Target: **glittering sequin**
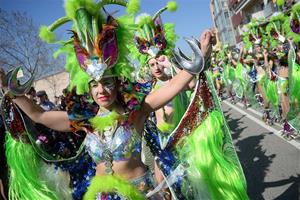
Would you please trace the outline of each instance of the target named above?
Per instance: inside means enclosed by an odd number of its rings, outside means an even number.
[[[85,141],[86,148],[89,153],[96,163],[104,162],[105,160],[104,153],[107,148],[112,152],[114,162],[115,161],[124,160],[130,158],[133,153],[141,153],[141,137],[133,130],[127,127],[121,126],[116,129],[116,130],[111,139],[108,142],[107,137],[105,142],[98,134],[92,133],[87,134]]]
[[[143,175],[141,176],[131,180],[129,182],[138,189],[141,193],[145,194],[154,189],[155,183],[153,178],[153,174],[149,171],[148,171]],[[126,198],[119,194],[113,193],[99,193],[96,198],[96,200],[127,200]]]
[[[90,180],[95,176],[96,170],[96,165],[91,158],[87,153],[83,153],[82,155],[75,160],[74,160],[67,162],[57,163],[57,167],[60,167],[61,169],[69,172],[71,180],[71,187],[73,190],[72,195],[74,200],[80,200],[82,199],[84,194],[87,190],[87,188],[90,184]]]
[[[23,142],[28,139],[24,137],[26,132],[22,117],[20,111],[8,96],[4,96],[2,100],[2,104],[1,105],[4,122],[6,128],[11,134],[15,139],[23,139]]]

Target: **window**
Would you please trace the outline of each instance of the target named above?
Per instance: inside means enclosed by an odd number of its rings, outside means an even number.
[[[222,1],[222,8],[225,8],[227,6],[226,1]]]
[[[229,13],[228,12],[224,12],[224,15],[227,20],[229,17]]]

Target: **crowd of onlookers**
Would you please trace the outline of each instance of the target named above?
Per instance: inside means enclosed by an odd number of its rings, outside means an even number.
[[[46,111],[55,110],[65,110],[66,108],[65,100],[65,96],[63,95],[58,96],[54,96],[54,102],[51,102],[49,99],[47,94],[45,90],[36,91],[34,87],[31,87],[29,91],[26,94],[27,97],[35,102],[42,108]],[[63,93],[64,95],[64,90]]]
[[[254,19],[248,24],[244,26],[248,29],[242,34],[242,41],[239,46],[231,47],[224,45],[216,47],[212,55],[211,64],[211,70],[215,85],[220,97],[225,93],[233,104],[239,99],[246,108],[250,106],[255,109],[262,110],[262,119],[268,124],[272,126],[274,122],[282,124],[282,134],[287,140],[299,138],[300,124],[300,24],[300,2],[291,2],[289,9],[274,13],[269,19]]]

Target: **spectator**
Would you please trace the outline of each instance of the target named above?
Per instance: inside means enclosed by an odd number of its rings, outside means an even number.
[[[60,97],[60,104],[58,105],[58,109],[62,111],[66,111],[66,101],[65,103],[66,100],[64,96],[62,94]]]
[[[55,107],[54,103],[53,103],[50,101],[49,100],[47,95],[45,91],[43,90],[39,91],[36,94],[37,97],[39,97],[39,104],[45,111],[49,111],[54,109]]]
[[[58,107],[60,103],[61,99],[60,101],[60,96],[56,96],[55,94],[54,98],[54,102],[55,106],[57,106]]]
[[[37,103],[37,98],[36,100],[37,95],[36,97],[36,91],[34,87],[31,87],[30,89],[26,94],[27,97],[32,100],[36,103]]]

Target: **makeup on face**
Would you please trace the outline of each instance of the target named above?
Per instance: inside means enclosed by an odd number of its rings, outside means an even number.
[[[93,80],[89,83],[90,87],[97,87],[99,83],[105,88],[112,89],[115,87],[115,80],[112,78],[103,78],[99,81]]]
[[[113,78],[103,78],[100,82],[103,86],[106,91],[112,91],[115,87],[116,86],[115,81]]]
[[[104,78],[100,81],[98,82],[94,80],[90,82],[90,85],[92,94],[94,97],[95,98],[101,101],[108,101],[111,95],[112,94],[115,87],[115,80],[112,78]],[[100,83],[101,84],[102,90],[98,89]]]
[[[117,85],[116,80],[113,78],[104,78],[99,81],[96,81],[94,80],[89,83],[90,88],[90,92],[94,101],[100,106],[107,108],[112,105],[115,101],[117,96],[117,88],[116,90]]]

